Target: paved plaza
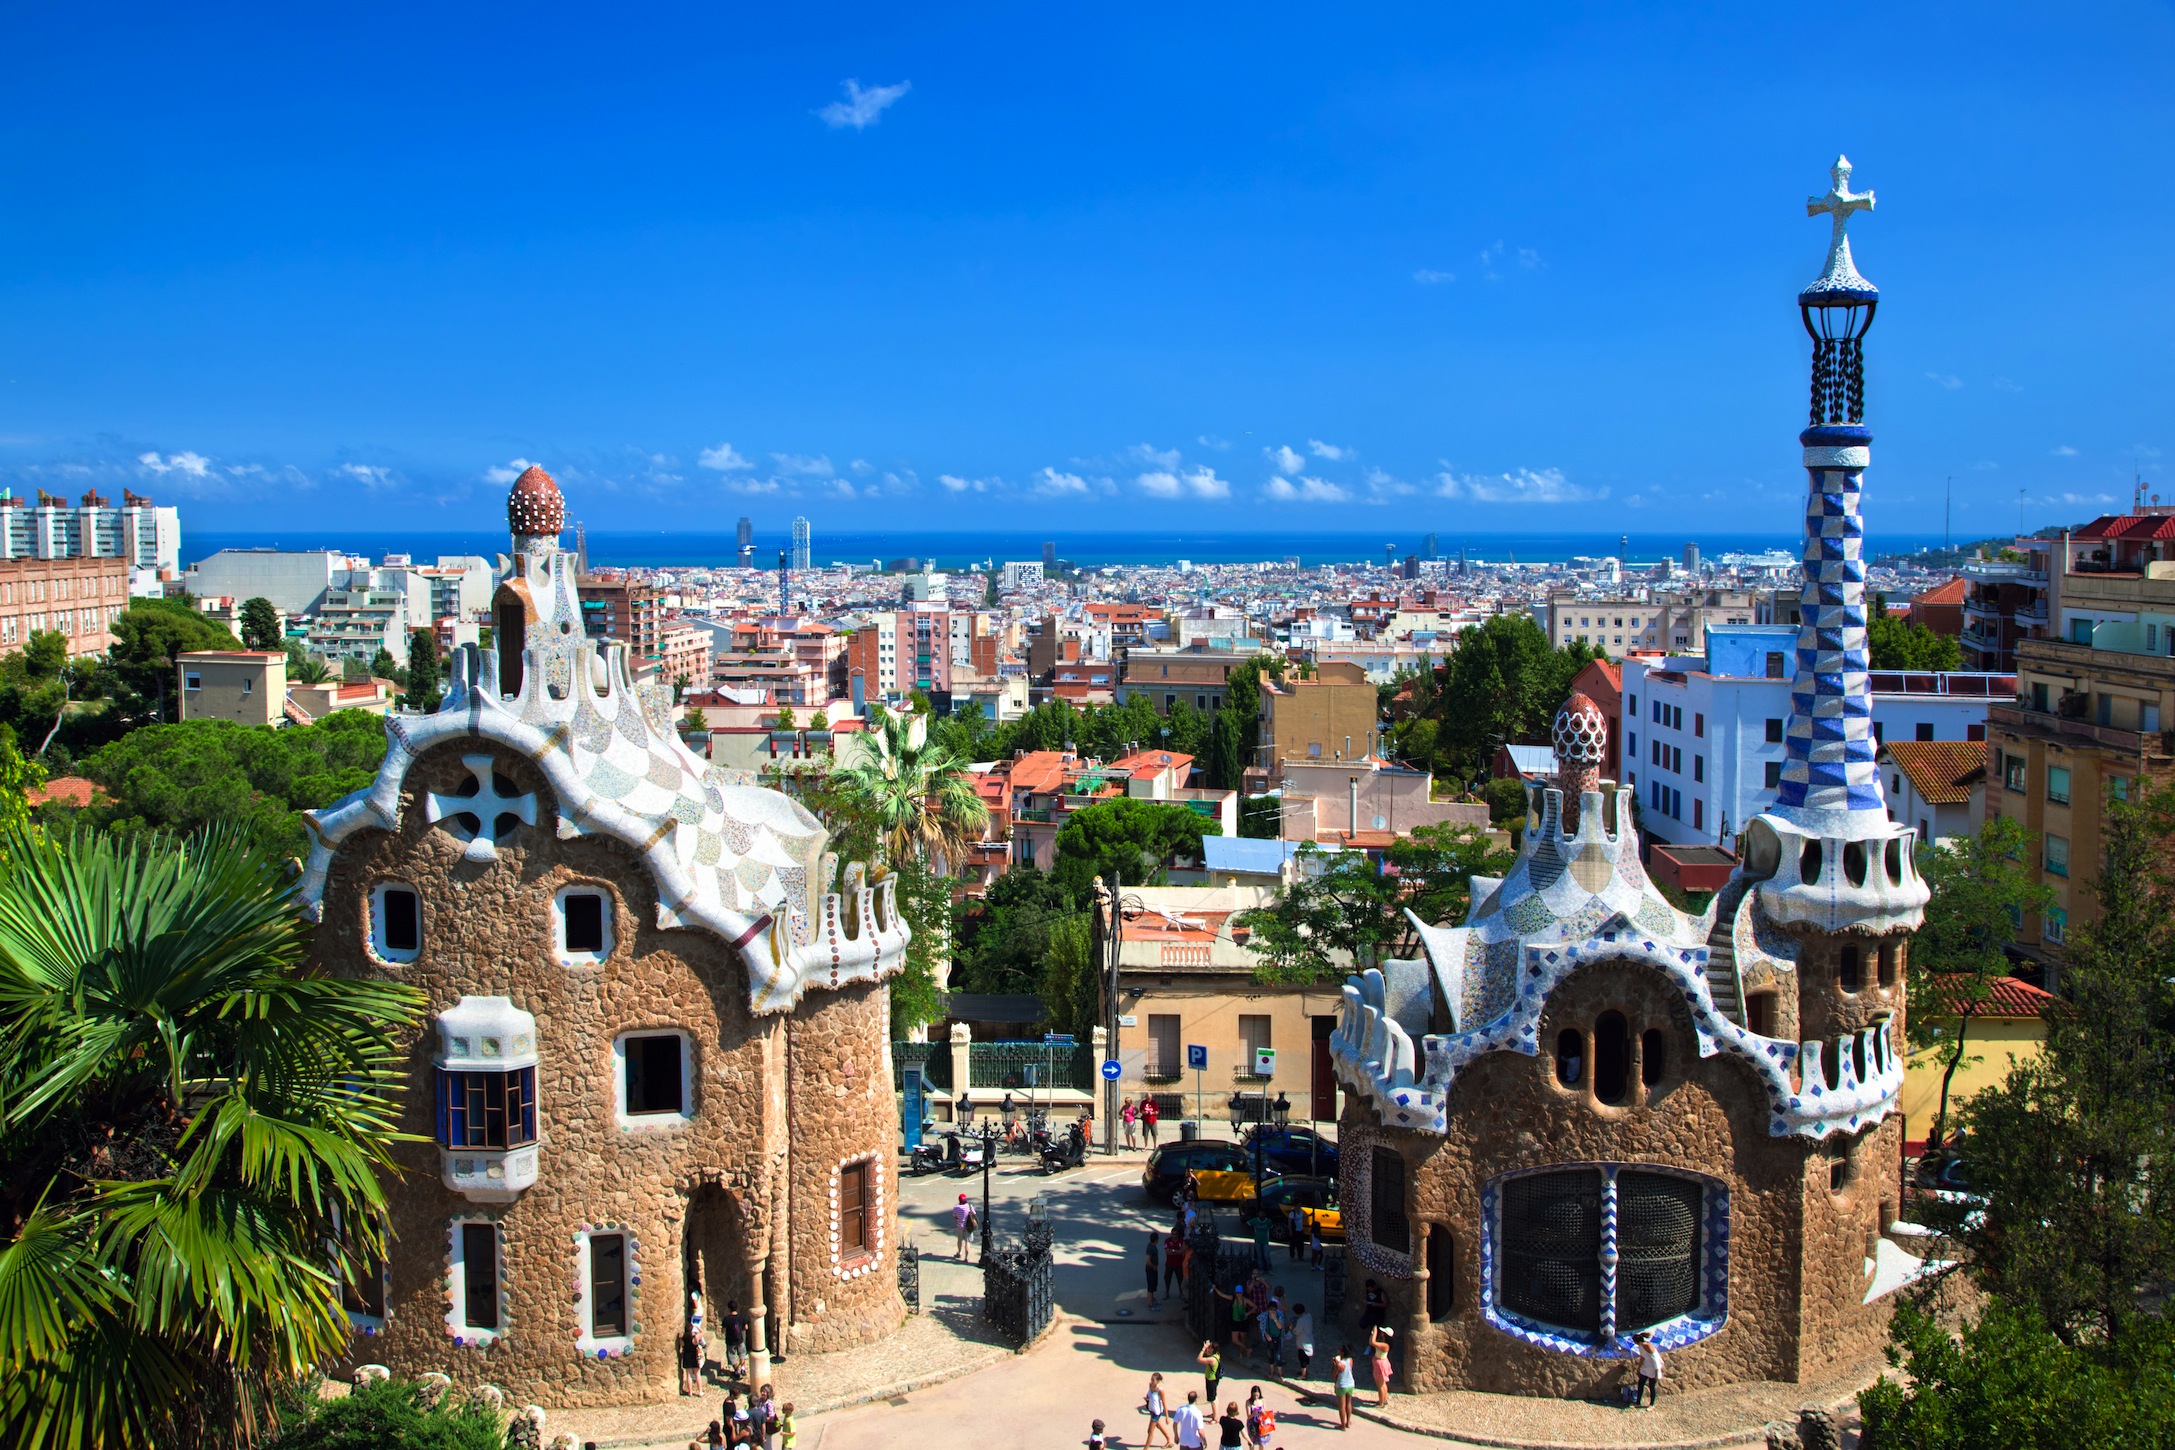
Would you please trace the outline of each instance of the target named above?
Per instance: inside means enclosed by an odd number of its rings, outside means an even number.
[[[1122,1154],[1052,1178],[1029,1169],[1024,1158],[1001,1158],[990,1180],[990,1202],[999,1238],[1019,1234],[1031,1199],[1042,1196],[1056,1225],[1056,1325],[1029,1353],[1013,1354],[978,1319],[981,1273],[973,1264],[954,1261],[948,1210],[961,1191],[981,1203],[982,1179],[932,1175],[901,1180],[900,1232],[922,1248],[923,1313],[889,1341],[847,1354],[797,1357],[780,1363],[775,1378],[781,1398],[802,1406],[799,1450],[836,1450],[965,1443],[978,1450],[1083,1446],[1092,1420],[1103,1418],[1113,1450],[1138,1450],[1146,1422],[1139,1409],[1150,1371],[1162,1371],[1176,1401],[1201,1384],[1192,1342],[1174,1305],[1149,1306],[1140,1267],[1146,1233],[1169,1226],[1169,1211],[1149,1205],[1138,1186],[1145,1154]],[[1640,1413],[1563,1400],[1470,1394],[1394,1396],[1384,1424],[1365,1393],[1350,1433],[1338,1432],[1325,1378],[1283,1386],[1234,1365],[1217,1398],[1243,1400],[1252,1384],[1263,1384],[1286,1446],[1410,1444],[1637,1446],[1758,1444],[1763,1421],[1790,1418],[1805,1404],[1839,1402],[1880,1367],[1871,1363],[1837,1386],[1741,1385],[1666,1397],[1661,1407]],[[684,1448],[718,1410],[721,1395],[714,1388],[702,1399],[553,1415],[549,1427],[607,1446]],[[1272,1276],[1295,1301],[1321,1305],[1320,1273],[1289,1261],[1278,1247]],[[1339,1340],[1325,1331],[1318,1345],[1318,1376]]]

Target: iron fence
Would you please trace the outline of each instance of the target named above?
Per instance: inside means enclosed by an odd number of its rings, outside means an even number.
[[[968,1045],[970,1087],[1028,1090],[1031,1067],[1034,1087],[1069,1088],[1091,1092],[1099,1072],[1091,1044],[1056,1046],[1030,1041],[974,1043]]]
[[[917,1243],[908,1242],[900,1250],[897,1271],[899,1289],[909,1314],[918,1315],[922,1312],[921,1295],[920,1255]]]
[[[949,1091],[953,1086],[953,1078],[950,1045],[946,1043],[892,1042],[891,1047],[895,1082],[903,1083],[909,1067],[920,1066],[931,1087]]]
[[[993,1249],[984,1259],[983,1317],[1015,1348],[1025,1349],[1048,1327],[1054,1315],[1053,1227],[1047,1218],[1031,1212],[1023,1241],[1013,1241]]]

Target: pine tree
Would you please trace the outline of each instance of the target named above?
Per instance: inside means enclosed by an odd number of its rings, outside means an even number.
[[[409,708],[425,713],[435,712],[442,699],[442,693],[439,687],[440,667],[434,632],[425,628],[411,632],[406,683],[406,691]]]

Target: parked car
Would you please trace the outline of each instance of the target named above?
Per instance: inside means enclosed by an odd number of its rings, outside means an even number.
[[[1344,1239],[1338,1196],[1338,1184],[1336,1178],[1314,1175],[1284,1175],[1268,1179],[1261,1187],[1257,1200],[1259,1206],[1269,1212],[1278,1225],[1277,1237],[1289,1241],[1288,1215],[1293,1207],[1300,1208],[1308,1225],[1318,1226],[1324,1243],[1342,1243]]]
[[[1165,1144],[1150,1155],[1142,1174],[1142,1186],[1149,1199],[1157,1205],[1172,1205],[1184,1202],[1189,1175],[1196,1170],[1222,1171],[1245,1170],[1251,1166],[1251,1153],[1234,1142],[1197,1140]]]
[[[1251,1130],[1243,1140],[1250,1156],[1258,1139],[1264,1168],[1271,1173],[1334,1176],[1338,1173],[1338,1152],[1336,1144],[1309,1128],[1301,1126],[1264,1126]]]

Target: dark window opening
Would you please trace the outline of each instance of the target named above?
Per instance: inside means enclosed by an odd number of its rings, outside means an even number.
[[[1800,859],[1800,875],[1802,884],[1811,885],[1817,882],[1822,872],[1824,861],[1824,851],[1822,843],[1815,841],[1805,843]]]
[[[1864,886],[1867,869],[1867,856],[1863,842],[1852,841],[1845,844],[1843,851],[1843,867],[1846,880],[1853,886]]]
[[[382,909],[384,925],[384,947],[389,950],[406,952],[420,950],[420,901],[417,893],[408,889],[388,888],[382,892]]]
[[[1923,742],[1932,742],[1935,738],[1934,725],[1930,723],[1919,723],[1914,726],[1915,740]]]
[[[840,1171],[839,1204],[839,1247],[841,1255],[873,1253],[873,1239],[871,1234],[870,1163],[863,1161],[846,1165]]]
[[[1849,1161],[1845,1158],[1838,1158],[1831,1161],[1830,1170],[1830,1188],[1833,1193],[1841,1193],[1848,1187],[1851,1177]]]
[[[1688,1314],[1699,1306],[1700,1235],[1704,1192],[1697,1182],[1668,1175],[1626,1170],[1617,1175],[1617,1219],[1619,1250],[1618,1330],[1626,1334]]]
[[[1770,717],[1765,720],[1765,743],[1776,744],[1782,743],[1784,739],[1784,719]]]
[[[1556,1074],[1559,1082],[1569,1086],[1579,1084],[1582,1076],[1583,1037],[1576,1030],[1565,1030],[1559,1034],[1556,1051]]]
[[[1405,1210],[1405,1163],[1395,1150],[1378,1147],[1373,1150],[1371,1159],[1370,1218],[1370,1237],[1376,1246],[1394,1252],[1405,1253],[1410,1251],[1410,1229]]]
[[[1768,1038],[1774,1038],[1777,1024],[1777,995],[1772,992],[1757,992],[1748,995],[1746,1001],[1747,1029],[1756,1035]]]
[[[604,949],[604,897],[597,893],[569,893],[563,900],[565,950],[570,953],[601,953]]]
[[[1439,1321],[1447,1317],[1455,1307],[1454,1244],[1450,1231],[1439,1223],[1428,1228],[1425,1265],[1429,1276],[1425,1310],[1431,1320]]]
[[[590,1237],[591,1335],[596,1338],[623,1337],[627,1333],[625,1236],[617,1234],[600,1234]]]
[[[1854,1034],[1852,1038],[1852,1059],[1855,1078],[1860,1083],[1867,1081],[1867,1069],[1865,1039],[1862,1035]]]
[[[1858,993],[1863,987],[1863,975],[1859,948],[1847,945],[1841,948],[1839,956],[1838,977],[1841,990],[1847,993]]]
[[[1878,967],[1878,983],[1884,989],[1892,988],[1896,980],[1896,956],[1898,949],[1895,943],[1886,943],[1879,948]]]
[[[1657,1084],[1665,1074],[1667,1063],[1667,1037],[1660,1029],[1648,1029],[1640,1036],[1641,1080],[1644,1085],[1650,1088]]]
[[[1612,1011],[1602,1014],[1595,1026],[1594,1081],[1596,1097],[1605,1104],[1619,1105],[1628,1100],[1630,1073],[1630,1035],[1627,1022],[1621,1013]]]
[[[510,1149],[536,1142],[535,1068],[530,1067],[507,1071],[437,1071],[436,1140],[443,1147],[454,1149]]]
[[[501,607],[494,639],[497,649],[501,695],[510,697],[520,694],[523,684],[526,611],[520,604],[508,603]]]
[[[628,1114],[681,1113],[685,1106],[683,1071],[683,1038],[674,1033],[631,1037],[624,1041],[626,1072],[625,1095]]]
[[[497,1261],[497,1229],[493,1224],[462,1224],[463,1320],[466,1327],[495,1330],[499,1327],[499,1307]]]
[[[1504,1183],[1501,1211],[1502,1257],[1498,1295],[1505,1308],[1538,1321],[1572,1330],[1590,1332],[1598,1330],[1600,1305],[1600,1227],[1601,1173],[1596,1169],[1526,1175]]]

